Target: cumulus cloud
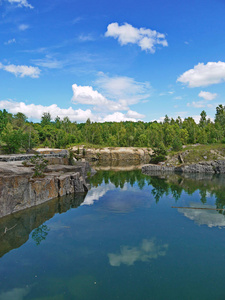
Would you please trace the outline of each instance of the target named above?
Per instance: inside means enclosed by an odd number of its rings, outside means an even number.
[[[73,84],[72,87],[73,93],[72,102],[94,106],[94,110],[108,111],[118,111],[129,110],[129,105],[133,105],[150,97],[150,85],[147,81],[146,83],[137,82],[132,78],[115,76],[117,77],[109,77],[100,72],[98,80],[95,81],[98,91],[91,86],[78,86],[77,84]]]
[[[196,87],[207,86],[214,84],[217,84],[222,82],[225,81],[225,63],[220,61],[218,62],[208,62],[205,66],[204,63],[199,63],[198,65],[194,66],[194,68],[187,71],[180,76],[177,80],[177,81],[187,85],[192,88]]]
[[[198,96],[206,100],[210,100],[209,101],[214,99],[218,96],[217,95],[216,93],[212,93],[204,91],[201,91]]]
[[[44,112],[49,112],[51,115],[52,119],[54,119],[58,116],[62,119],[65,117],[69,117],[70,121],[84,122],[89,118],[92,120],[96,119],[95,118],[92,113],[90,109],[84,110],[80,110],[82,109],[75,110],[70,107],[68,109],[64,109],[59,107],[55,104],[53,104],[49,106],[45,106],[32,104],[28,104],[28,105],[23,102],[16,102],[5,100],[1,101],[0,102],[0,109],[5,109],[9,111],[11,113],[16,114],[17,112],[21,112],[25,114],[28,118],[40,120]]]
[[[12,39],[11,39],[5,42],[4,45],[9,45],[13,43],[16,43],[16,39],[14,38]]]
[[[8,72],[12,73],[16,76],[23,77],[27,76],[33,78],[38,78],[40,74],[40,69],[37,67],[22,65],[12,65],[14,64],[7,65],[3,65],[1,62],[0,65],[0,69],[2,69]]]
[[[16,4],[20,7],[27,7],[31,9],[35,8],[30,4],[26,1],[28,0],[8,0],[8,2],[12,4]]]
[[[23,102],[17,102],[9,100],[2,100],[0,103],[0,109],[7,109],[10,113],[15,114],[19,112],[23,113],[30,119],[36,120],[40,120],[44,112],[49,112],[54,120],[58,115],[62,119],[67,116],[71,121],[81,122],[85,122],[89,118],[93,122],[97,122],[114,121],[118,122],[123,121],[132,121],[136,122],[139,118],[139,116],[144,116],[137,113],[138,112],[130,111],[124,114],[117,112],[111,115],[101,114],[93,114],[91,110],[89,109],[84,110],[80,109],[75,110],[71,107],[67,108],[61,108],[54,104],[47,106],[31,104],[27,104]],[[129,117],[132,115],[134,117]]]
[[[25,24],[20,24],[22,25],[19,25],[18,29],[21,31],[25,31],[26,30],[29,28],[29,25]]]
[[[106,99],[104,96],[90,86],[78,86],[77,84],[73,84],[72,87],[73,93],[72,102],[76,104],[77,103],[89,105],[93,105],[95,110],[114,110],[112,111],[119,110],[125,110],[129,108],[120,103]]]
[[[124,114],[120,112],[116,112],[108,115],[103,118],[103,122],[121,122],[130,121],[135,122],[144,118],[145,116],[146,115],[142,115],[134,111],[129,110],[128,112]]]
[[[152,259],[156,259],[160,256],[165,256],[168,248],[168,244],[161,245],[157,245],[157,244],[154,239],[143,239],[142,243],[137,247],[122,246],[119,254],[110,253],[108,254],[110,266],[119,266],[123,264],[130,266],[134,264],[134,263],[138,261],[147,262],[151,260]]]
[[[214,206],[209,205],[205,205],[198,203],[196,203],[192,202],[191,204],[190,202],[190,207],[197,207],[202,208],[204,209],[187,209],[179,208],[178,211],[183,214],[183,215],[189,219],[194,221],[196,224],[201,225],[206,225],[209,227],[224,227],[225,225],[225,216],[217,211],[215,210],[209,210],[203,208],[215,208]]]
[[[116,22],[108,25],[107,30],[105,34],[106,37],[112,37],[118,40],[121,45],[125,45],[129,43],[134,44],[136,44],[140,46],[142,50],[149,51],[150,53],[154,53],[155,51],[156,45],[162,45],[163,47],[168,46],[168,43],[166,39],[165,40],[165,35],[158,32],[154,30],[143,28],[138,29],[127,23],[120,25]]]

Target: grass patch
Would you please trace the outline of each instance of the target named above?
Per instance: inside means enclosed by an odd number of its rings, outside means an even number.
[[[210,144],[206,145],[188,145],[180,151],[174,152],[176,151],[173,151],[169,152],[169,159],[170,161],[173,157],[179,155],[177,154],[182,154],[183,159],[185,164],[186,163],[197,163],[201,161],[209,161],[221,159],[225,158],[225,145],[223,144]]]

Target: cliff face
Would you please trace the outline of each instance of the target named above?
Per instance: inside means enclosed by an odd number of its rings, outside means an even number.
[[[86,152],[85,153],[85,159],[89,160],[110,161],[133,161],[144,162],[148,163],[150,159],[150,155],[152,154],[152,150],[148,148],[123,147],[108,147],[106,148],[100,148],[96,149],[92,148],[85,148],[85,151],[81,148],[79,149],[80,153]],[[74,147],[73,151],[77,151],[77,147]]]
[[[44,178],[32,178],[33,172],[32,168],[26,168],[17,162],[17,163],[0,162],[0,217],[40,204],[54,198],[75,193],[84,193],[88,191],[89,185],[86,181],[87,173],[92,171],[87,162],[78,162],[75,166],[55,165],[48,166],[47,171]]]

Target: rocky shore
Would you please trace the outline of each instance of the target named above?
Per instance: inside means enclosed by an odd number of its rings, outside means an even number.
[[[151,164],[145,165],[142,168],[142,172],[145,174],[152,174],[152,172],[158,173],[167,172],[188,173],[195,173],[216,174],[225,174],[225,160],[218,160],[214,161],[210,161],[195,163],[195,164],[175,166],[160,164],[162,165],[155,165]]]
[[[57,197],[77,193],[84,193],[88,191],[89,185],[86,180],[93,172],[88,162],[77,162],[72,166],[64,164],[52,164],[47,166],[43,178],[33,177],[34,171],[32,167],[25,167],[22,163],[22,161],[11,161],[7,162],[0,162],[0,217],[2,217],[21,210],[35,206]],[[65,164],[65,161],[68,158],[61,158]],[[53,157],[52,163],[54,163],[55,157]]]
[[[102,162],[107,161],[107,162],[116,161],[125,161],[134,163],[133,162],[135,161],[141,163],[148,163],[150,160],[150,155],[152,155],[153,151],[149,148],[127,147],[116,147],[94,148],[83,148],[81,145],[78,149],[78,147],[73,147],[72,150],[75,154],[75,156],[82,158],[84,158],[89,161],[98,161]]]

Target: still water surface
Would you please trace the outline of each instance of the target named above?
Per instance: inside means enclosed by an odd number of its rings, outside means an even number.
[[[174,175],[160,177],[143,175],[140,170],[126,172],[99,171],[91,180],[92,187],[87,195],[70,196],[54,200],[40,206],[0,219],[0,300],[59,300],[63,299],[102,300],[126,299],[133,300],[208,299],[225,299],[225,220],[224,211],[201,209],[193,209],[194,207],[205,208],[225,208],[225,177],[200,176],[191,178]],[[172,206],[192,208],[172,208]]]

